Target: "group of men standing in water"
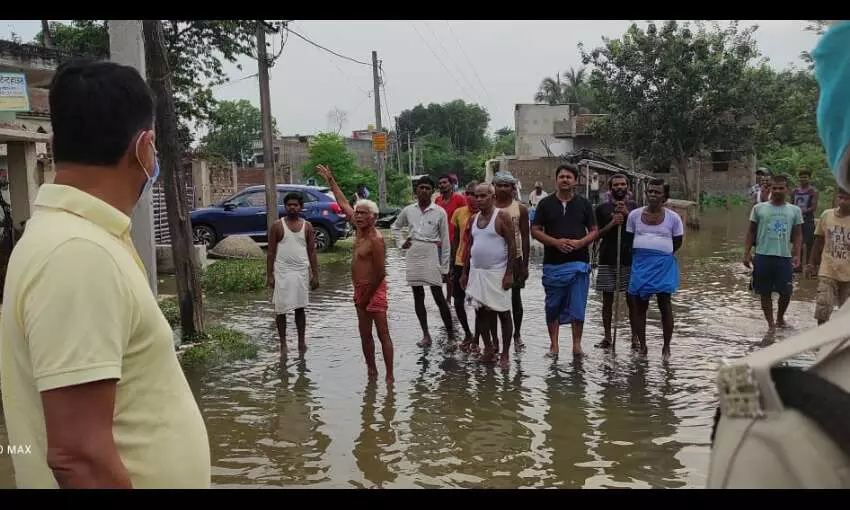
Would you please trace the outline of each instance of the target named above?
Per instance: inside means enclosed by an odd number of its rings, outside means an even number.
[[[415,202],[402,209],[390,230],[406,260],[405,278],[414,296],[414,306],[423,336],[417,345],[428,348],[433,342],[428,323],[425,288],[429,289],[449,338],[448,349],[455,349],[456,332],[451,313],[452,300],[464,337],[459,346],[463,352],[480,354],[482,362],[509,365],[511,343],[518,353],[524,346],[522,334],[523,312],[522,293],[529,276],[530,245],[532,237],[543,245],[542,283],[545,293],[545,316],[550,339],[549,355],[558,355],[560,326],[570,324],[574,356],[583,355],[581,343],[592,270],[591,246],[598,242],[598,272],[595,286],[603,297],[602,320],[605,336],[595,347],[609,349],[614,347],[612,311],[620,293],[625,294],[633,349],[647,354],[646,315],[651,297],[655,296],[663,320],[663,358],[669,357],[673,328],[672,295],[679,287],[679,272],[675,254],[683,242],[684,227],[678,214],[664,205],[669,195],[669,186],[659,179],[651,180],[646,187],[646,206],[638,207],[629,190],[629,178],[624,174],[611,175],[605,200],[594,208],[588,199],[575,192],[580,172],[572,165],[564,164],[555,169],[556,191],[534,201],[533,212],[517,198],[517,180],[507,172],[496,173],[491,184],[470,182],[461,194],[450,175],[441,175],[436,184],[428,175],[415,182]],[[379,210],[372,200],[358,200],[353,208],[337,184],[330,169],[322,165],[316,171],[327,182],[341,208],[357,229],[351,268],[361,337],[369,378],[377,377],[372,329],[376,328],[383,351],[388,383],[393,380],[393,348],[387,320],[388,298],[385,263],[386,245],[375,225]],[[306,272],[300,281],[299,289],[314,288],[315,275]],[[467,306],[475,309],[475,322],[469,324]],[[270,280],[274,277],[274,263],[269,256]],[[282,349],[286,349],[285,330],[281,332]],[[299,348],[303,336],[299,320]],[[305,248],[303,257],[312,258]]]

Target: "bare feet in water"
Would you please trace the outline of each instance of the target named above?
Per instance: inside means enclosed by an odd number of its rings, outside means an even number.
[[[521,336],[515,336],[514,339],[514,344],[515,352],[518,353],[522,351],[525,347],[525,345],[523,341],[522,340]]]
[[[506,351],[504,354],[503,352],[500,358],[500,367],[503,369],[508,369],[509,367],[509,356]]]
[[[662,349],[662,360],[665,361],[669,361],[671,355],[670,346],[668,345],[669,346],[664,346]]]
[[[427,348],[431,346],[432,344],[432,340],[430,336],[424,336],[422,340],[416,344],[418,345],[416,346],[423,348]]]

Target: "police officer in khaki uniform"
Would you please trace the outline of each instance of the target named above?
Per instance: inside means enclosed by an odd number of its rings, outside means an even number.
[[[850,301],[833,316],[833,320],[769,347],[760,350],[719,370],[718,379],[719,416],[714,433],[707,488],[850,488]],[[816,78],[819,84],[818,127],[836,183],[846,189],[850,183],[850,20],[828,22],[832,27],[826,31],[813,52]],[[808,351],[817,351],[816,363],[806,369],[783,366],[785,361]]]

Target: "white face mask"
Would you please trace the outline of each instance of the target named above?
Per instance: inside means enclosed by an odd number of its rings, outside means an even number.
[[[139,197],[140,198],[152,188],[152,186],[156,181],[159,175],[159,170],[160,172],[158,157],[156,156],[157,152],[153,142],[151,142],[151,147],[153,148],[155,156],[154,161],[154,168],[152,173],[148,172],[141,160],[139,156],[139,143],[141,140],[141,136],[137,139],[136,150],[136,157],[145,174],[147,179],[140,192]]]

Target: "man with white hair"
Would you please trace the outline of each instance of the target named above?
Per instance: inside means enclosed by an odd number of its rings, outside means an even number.
[[[375,347],[371,327],[375,325],[381,345],[386,371],[385,381],[389,384],[394,383],[393,361],[394,351],[387,320],[388,302],[388,295],[385,260],[386,250],[383,237],[375,227],[379,209],[373,201],[366,199],[358,199],[355,209],[351,207],[328,167],[324,165],[318,165],[317,172],[329,185],[339,206],[356,228],[356,232],[352,260],[352,277],[354,288],[354,300],[357,313],[363,351],[367,366],[369,380],[376,380],[378,373],[375,360]]]

